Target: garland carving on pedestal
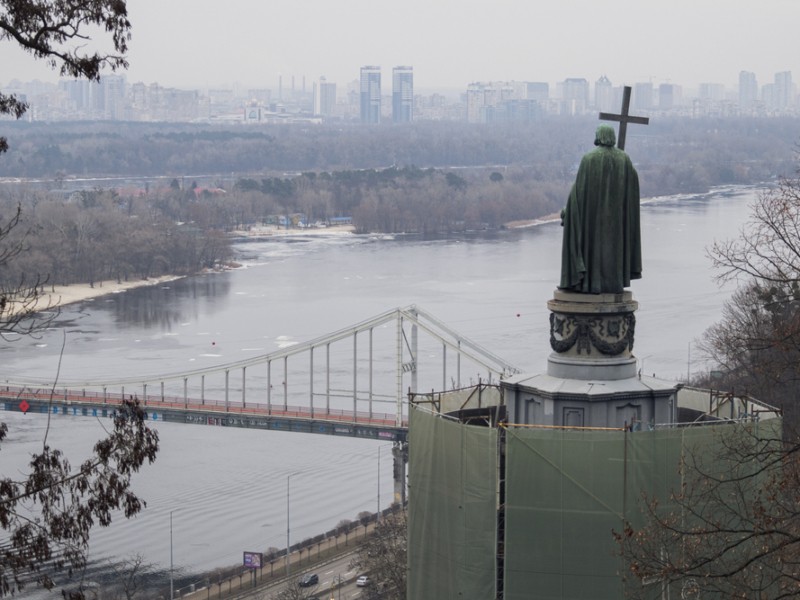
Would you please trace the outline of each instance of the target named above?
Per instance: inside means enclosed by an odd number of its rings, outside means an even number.
[[[634,314],[630,313],[613,318],[593,316],[563,315],[550,313],[550,343],[553,350],[558,353],[567,352],[577,344],[577,353],[580,354],[585,350],[589,355],[593,346],[603,355],[616,356],[627,350],[632,351],[634,342],[635,318]],[[607,339],[616,337],[616,341]]]

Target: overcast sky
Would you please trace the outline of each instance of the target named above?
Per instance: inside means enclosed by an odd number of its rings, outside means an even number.
[[[776,71],[792,71],[795,82],[800,81],[800,0],[467,0],[265,0],[127,0],[134,35],[130,44],[128,82],[157,82],[163,86],[193,88],[245,86],[277,89],[279,73],[287,90],[294,75],[297,89],[305,75],[307,88],[321,75],[343,87],[358,76],[361,65],[380,65],[388,92],[392,66],[413,65],[416,89],[464,89],[471,81],[544,81],[553,84],[569,77],[584,77],[591,82],[606,74],[615,86],[651,80],[655,84],[670,82],[692,88],[703,81],[735,86],[740,70],[755,72],[759,85],[772,82]],[[57,75],[19,51],[11,41],[0,42],[0,84],[15,78],[57,80]]]

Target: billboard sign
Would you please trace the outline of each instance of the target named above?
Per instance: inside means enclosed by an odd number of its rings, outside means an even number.
[[[258,552],[253,552],[243,551],[243,564],[244,568],[248,568],[255,569],[261,568],[263,564],[263,554]]]

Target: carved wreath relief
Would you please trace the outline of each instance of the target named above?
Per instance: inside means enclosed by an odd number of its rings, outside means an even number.
[[[587,355],[592,353],[592,347],[604,355],[615,356],[633,349],[635,324],[635,317],[632,312],[624,315],[602,316],[584,316],[550,313],[550,338],[551,348],[556,352],[560,353],[567,352],[576,346],[576,353],[581,354],[584,350]]]

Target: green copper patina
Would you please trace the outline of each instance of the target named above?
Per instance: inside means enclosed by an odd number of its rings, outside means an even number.
[[[615,147],[615,131],[610,125],[601,125],[597,128],[595,142],[596,148],[583,157],[566,206],[562,213],[563,236],[561,278],[559,288],[573,292],[597,294],[622,292],[632,279],[642,278],[638,175],[627,153]]]

